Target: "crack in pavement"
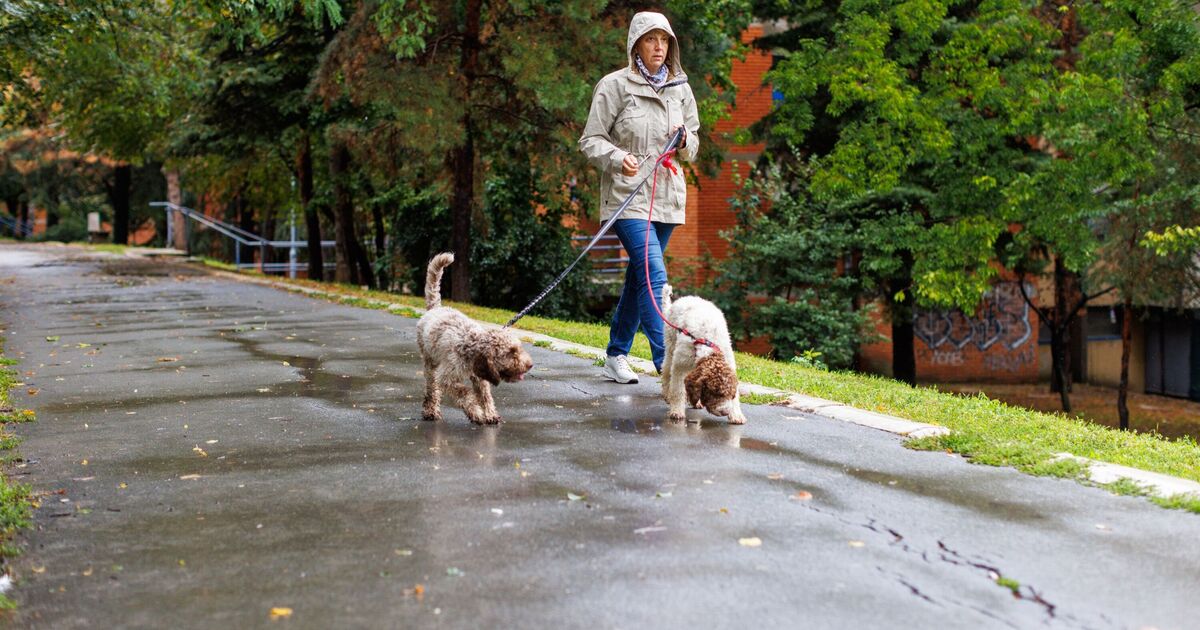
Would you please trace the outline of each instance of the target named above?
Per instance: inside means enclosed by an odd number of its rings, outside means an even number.
[[[927,563],[933,563],[928,552],[914,547],[905,541],[905,537],[897,530],[870,516],[866,523],[845,518],[841,515],[810,505],[805,505],[807,509],[834,519],[846,525],[863,528],[884,536],[890,537],[889,546],[893,546],[905,552],[920,556]],[[937,543],[940,552],[937,559],[945,563],[984,571],[991,581],[999,584],[1005,574],[999,567],[972,559],[948,546],[940,539]],[[1016,599],[1033,603],[1041,607],[1047,615],[1047,619],[1072,623],[1081,627],[1089,627],[1085,623],[1071,615],[1058,613],[1058,606],[1048,601],[1041,592],[1029,585],[1021,585],[1016,589],[1010,589]],[[915,595],[932,603],[938,603],[900,574],[894,574],[893,577]],[[1019,627],[980,608],[949,599],[951,603],[968,607],[1013,627]],[[881,567],[877,567],[881,572],[885,572]]]

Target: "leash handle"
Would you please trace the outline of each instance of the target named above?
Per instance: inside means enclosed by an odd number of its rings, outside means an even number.
[[[526,315],[557,286],[611,228],[620,217],[643,187],[646,181],[656,174],[659,162],[666,156],[673,152],[683,137],[685,129],[681,126],[669,141],[656,162],[654,171],[643,178],[614,213],[612,217],[603,224],[597,233],[572,263],[565,268],[549,285],[524,308],[513,316],[502,328],[509,328]],[[653,201],[652,196],[650,207],[652,211]]]

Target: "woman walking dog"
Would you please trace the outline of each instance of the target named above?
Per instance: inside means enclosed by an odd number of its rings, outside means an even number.
[[[597,83],[580,147],[590,163],[601,171],[600,202],[601,222],[608,219],[655,164],[658,151],[681,126],[685,129],[676,154],[686,161],[694,158],[698,149],[698,118],[695,99],[680,63],[679,44],[665,15],[653,12],[638,12],[631,20],[627,40],[627,66],[605,76]],[[653,230],[645,229],[651,203],[649,187],[633,201],[613,227],[629,258],[623,289],[612,319],[604,375],[620,383],[637,383],[637,376],[630,367],[627,356],[640,326],[650,343],[654,365],[661,373],[664,357],[663,323],[652,304],[646,286],[647,248],[651,289],[660,300],[667,279],[663,255],[674,227],[685,222],[686,182],[682,171],[675,173],[665,169],[661,172],[653,205]]]

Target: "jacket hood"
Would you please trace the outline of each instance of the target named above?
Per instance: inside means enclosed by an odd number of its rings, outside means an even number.
[[[634,48],[638,40],[644,35],[655,29],[660,29],[666,32],[671,39],[666,62],[671,80],[686,79],[686,75],[681,66],[678,40],[666,16],[660,13],[647,11],[637,13],[632,17],[629,28],[627,40],[627,57],[629,61],[629,67],[636,72],[636,65],[634,61]]]

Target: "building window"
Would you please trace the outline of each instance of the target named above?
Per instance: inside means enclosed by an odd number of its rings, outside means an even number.
[[[1088,340],[1120,340],[1123,321],[1123,309],[1117,306],[1092,306],[1087,308],[1087,316],[1086,327]]]

